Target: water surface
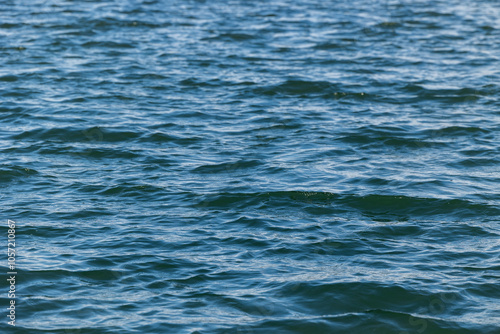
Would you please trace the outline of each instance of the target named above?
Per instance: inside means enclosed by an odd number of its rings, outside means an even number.
[[[319,333],[500,333],[500,226],[499,132],[500,128],[500,3],[492,0],[465,1],[451,0],[254,1],[108,0],[104,1],[20,0],[0,3],[0,176],[2,220],[16,220],[19,263],[16,333]],[[7,295],[1,295],[2,305],[8,305]]]

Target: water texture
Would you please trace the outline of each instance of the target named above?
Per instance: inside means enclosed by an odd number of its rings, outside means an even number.
[[[0,193],[3,248],[7,245],[7,219],[16,220],[18,266],[16,329],[7,326],[7,294],[2,292],[2,332],[95,334],[118,333],[307,333],[425,333],[500,333],[500,3],[495,0],[296,0],[261,1],[203,0],[3,0],[0,5]],[[1,272],[8,272],[4,255]]]

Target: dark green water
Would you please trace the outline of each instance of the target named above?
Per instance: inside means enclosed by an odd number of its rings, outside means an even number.
[[[221,1],[125,0],[121,1],[5,0],[0,3],[0,195],[2,218],[2,277],[7,277],[7,219],[15,220],[17,260],[16,327],[7,326],[8,284],[3,285],[0,332],[96,334],[117,333],[305,333],[399,333],[500,333],[500,97],[500,2],[491,0]]]

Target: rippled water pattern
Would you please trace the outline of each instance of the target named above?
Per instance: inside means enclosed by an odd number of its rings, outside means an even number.
[[[343,333],[500,333],[500,184],[499,161],[500,99],[500,2],[493,0],[222,1],[140,0],[67,1],[5,0],[0,3],[0,125],[0,173],[2,220],[16,220],[19,265],[16,333],[302,333],[306,334]],[[9,305],[6,293],[1,294],[2,305]],[[1,326],[7,331],[5,310]],[[1,269],[7,272],[5,253]]]

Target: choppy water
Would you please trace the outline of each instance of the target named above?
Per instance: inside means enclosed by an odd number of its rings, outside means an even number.
[[[500,175],[499,171],[500,89],[500,2],[492,0],[221,1],[142,0],[72,1],[4,0],[0,5],[0,174],[2,221],[16,220],[18,263],[17,333],[500,333]],[[7,295],[2,292],[1,305],[8,306]],[[8,328],[4,310],[1,328]]]

